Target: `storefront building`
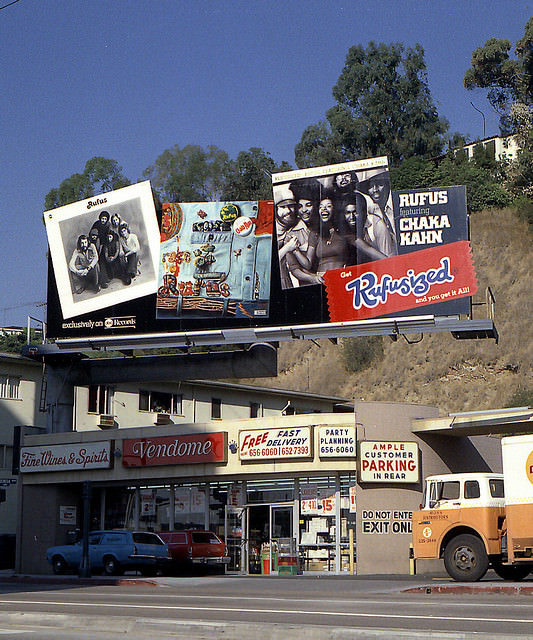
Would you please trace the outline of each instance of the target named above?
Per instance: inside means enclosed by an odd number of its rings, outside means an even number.
[[[43,553],[48,546],[68,542],[70,532],[81,525],[81,484],[87,480],[92,484],[91,528],[139,528],[157,531],[190,528],[210,529],[226,539],[231,558],[228,571],[242,573],[266,573],[277,570],[277,556],[280,539],[291,539],[305,570],[330,571],[347,571],[349,527],[355,528],[355,509],[350,507],[350,495],[354,496],[356,448],[354,414],[308,414],[303,415],[116,430],[113,441],[106,439],[101,431],[26,437],[21,452],[21,519],[20,572],[49,572]]]
[[[348,572],[353,559],[358,574],[409,573],[410,516],[421,501],[422,481],[427,474],[453,470],[454,465],[462,464],[462,470],[498,470],[499,441],[489,438],[451,438],[420,436],[413,431],[413,423],[437,418],[437,408],[395,403],[356,403],[356,414],[323,413],[132,428],[25,436],[20,457],[20,494],[17,571],[32,573],[52,572],[45,560],[46,547],[67,542],[77,528],[81,528],[83,483],[91,483],[90,528],[138,528],[156,531],[192,528],[212,530],[226,540],[231,558],[228,572],[257,574],[278,571],[279,554],[294,557],[293,572]]]

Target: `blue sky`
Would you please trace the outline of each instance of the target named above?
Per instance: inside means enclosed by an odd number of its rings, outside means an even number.
[[[293,149],[305,127],[320,120],[333,103],[331,89],[340,75],[349,46],[370,42],[401,42],[409,47],[419,42],[425,48],[429,85],[440,114],[449,120],[451,130],[468,134],[474,139],[483,136],[483,117],[471,107],[471,101],[486,114],[486,136],[498,133],[497,120],[481,91],[466,92],[461,83],[474,49],[491,37],[508,38],[514,44],[522,35],[531,10],[527,3],[516,0],[382,0],[378,2],[351,0],[22,0],[0,11],[1,96],[0,125],[1,146],[0,211],[5,226],[1,237],[0,325],[25,324],[28,315],[44,319],[46,296],[46,235],[41,219],[45,194],[71,174],[82,171],[88,158],[102,156],[117,160],[130,180],[136,181],[161,152],[176,144],[216,145],[235,157],[238,152],[257,145],[270,152],[275,161],[287,160],[294,165]],[[11,0],[0,0],[1,8]]]

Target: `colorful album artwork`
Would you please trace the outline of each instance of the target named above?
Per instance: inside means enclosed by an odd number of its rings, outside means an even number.
[[[245,201],[241,202],[163,203],[156,315],[157,319],[178,318],[267,318],[269,311],[273,217],[273,203],[269,201]]]

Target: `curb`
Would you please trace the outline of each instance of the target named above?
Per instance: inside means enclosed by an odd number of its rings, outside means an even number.
[[[65,577],[40,576],[22,575],[4,576],[0,575],[0,583],[40,584],[55,585],[66,585],[109,586],[145,586],[156,587],[160,586],[156,581],[142,578],[103,578],[99,577],[93,578]]]
[[[250,640],[250,622],[240,622],[202,621],[136,617],[132,618],[114,618],[95,616],[74,616],[62,614],[34,613],[8,613],[2,613],[2,623],[16,627],[17,631],[34,628],[61,629],[114,633],[122,635],[130,632],[153,633],[156,638],[174,638],[178,637],[182,640],[203,640],[217,638],[231,638],[231,640]],[[265,640],[283,640],[304,637],[308,640],[380,640],[387,638],[398,640],[412,640],[416,638],[427,640],[428,630],[376,628],[356,629],[358,628],[318,625],[300,625],[277,623],[255,623],[253,637],[259,637]],[[454,640],[458,638],[475,640],[480,637],[478,632],[461,632],[459,637],[456,631],[437,631],[430,634],[432,639]],[[495,640],[516,640],[516,635],[496,634],[491,637]]]
[[[431,594],[435,593],[442,594],[497,594],[520,595],[533,595],[533,584],[528,585],[514,584],[492,584],[487,586],[480,584],[459,584],[453,585],[433,585],[413,587],[402,589],[402,593],[420,593]]]

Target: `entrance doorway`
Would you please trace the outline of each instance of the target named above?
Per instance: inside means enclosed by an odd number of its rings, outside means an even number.
[[[226,571],[235,573],[268,574],[278,570],[277,564],[279,540],[293,537],[293,503],[286,504],[267,504],[249,505],[240,508],[226,507],[226,542],[231,559]],[[238,512],[242,509],[242,515]]]
[[[246,535],[247,527],[247,511],[246,507],[225,506],[225,540],[230,561],[225,570],[230,573],[247,573],[247,539]]]

